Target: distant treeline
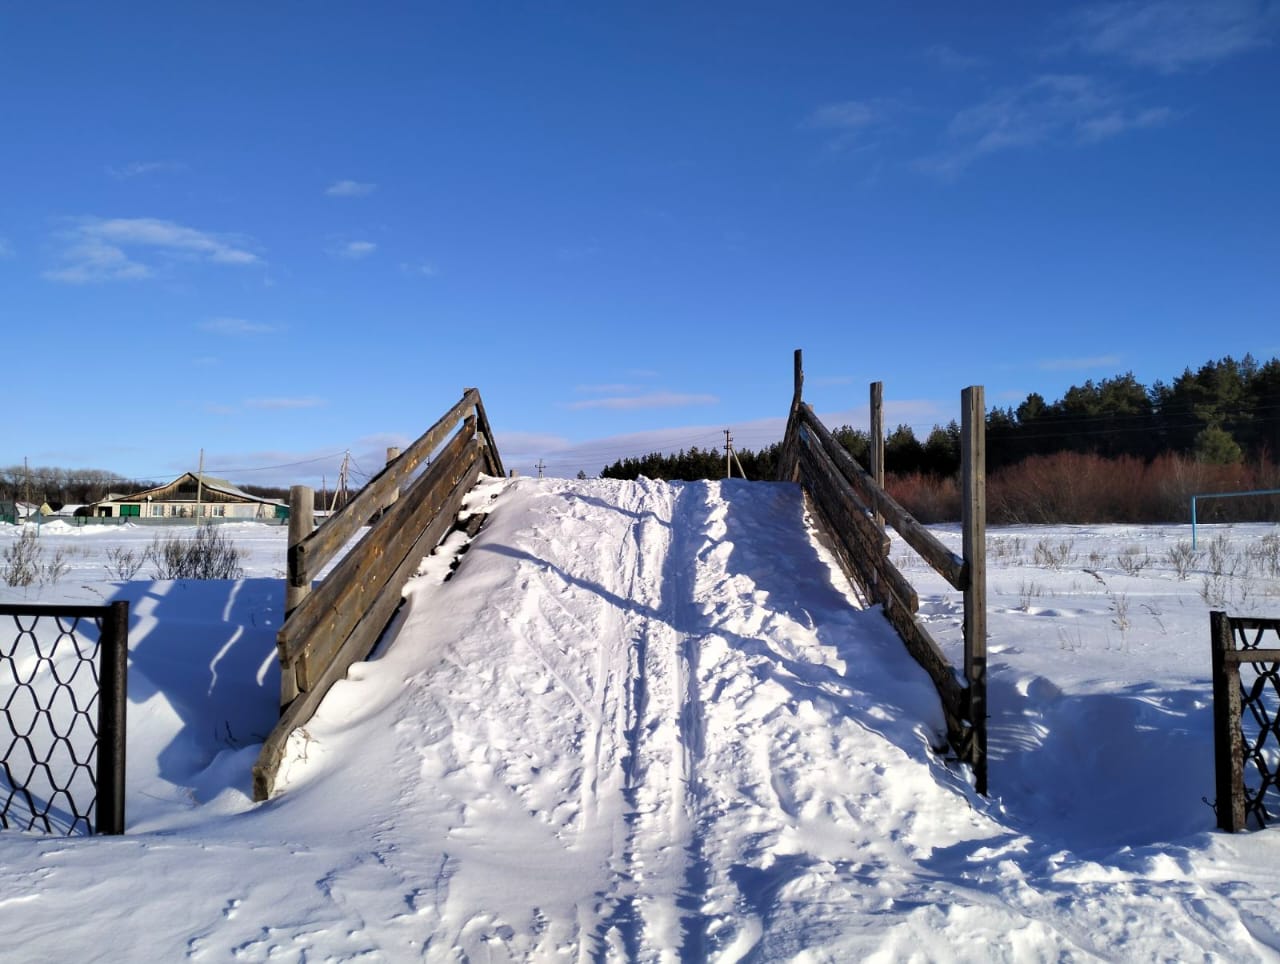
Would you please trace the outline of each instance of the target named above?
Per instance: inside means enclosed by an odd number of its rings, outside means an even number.
[[[1262,365],[1249,356],[1240,361],[1227,357],[1186,371],[1171,382],[1145,387],[1130,373],[1073,387],[1052,404],[1033,392],[1018,407],[994,408],[987,414],[988,512],[992,522],[1109,522],[1172,521],[1186,519],[1190,495],[1211,492],[1280,488],[1280,360],[1274,358]],[[935,426],[922,443],[909,425],[899,425],[885,437],[887,488],[921,521],[950,521],[958,518],[959,425]],[[725,452],[695,448],[670,455],[659,453],[619,460],[601,470],[604,478],[706,479],[725,476]],[[1280,496],[1207,503],[1205,519],[1280,519]],[[748,479],[774,479],[780,442],[757,452],[744,450],[737,453]],[[865,468],[869,465],[870,434],[845,425],[832,432]]]

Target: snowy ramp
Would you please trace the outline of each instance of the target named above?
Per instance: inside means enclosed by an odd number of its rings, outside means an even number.
[[[973,833],[980,821],[929,749],[943,725],[937,697],[878,611],[861,611],[807,525],[799,487],[784,484],[523,480],[510,485],[448,582],[438,555],[408,590],[409,605],[383,654],[335,688],[282,770],[279,788],[300,807],[313,792],[375,795],[362,802],[395,826],[396,847],[420,852],[420,865],[439,869],[424,911],[438,947],[505,951],[501,956],[734,957],[764,943],[778,953],[796,952],[849,913],[850,880],[882,879],[875,901],[891,900],[895,870]]]

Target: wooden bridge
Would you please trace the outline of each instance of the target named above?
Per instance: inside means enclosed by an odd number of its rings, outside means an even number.
[[[501,478],[505,473],[478,390],[471,389],[423,435],[393,459],[351,502],[317,529],[314,524],[314,492],[303,485],[291,489],[286,618],[276,638],[281,672],[281,717],[264,743],[254,770],[254,799],[270,798],[290,735],[310,719],[328,690],[372,650],[397,610],[405,584],[423,560],[456,525],[464,498],[483,472]],[[877,605],[934,684],[942,703],[950,755],[973,767],[976,790],[987,793],[986,734],[985,477],[983,389],[971,386],[962,392],[962,555],[955,555],[886,493],[883,483],[884,449],[881,383],[871,385],[872,439],[871,472],[864,470],[832,436],[803,398],[802,354],[796,351],[793,395],[780,464],[780,479],[800,483],[846,574],[864,600]],[[917,592],[890,561],[888,525],[964,597],[964,666],[953,668],[917,616]],[[318,585],[314,579],[370,519],[377,518],[370,530]]]

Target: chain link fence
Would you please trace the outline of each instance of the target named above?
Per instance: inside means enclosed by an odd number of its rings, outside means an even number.
[[[119,602],[106,606],[0,605],[0,744],[5,748],[0,768],[0,827],[49,833],[123,833],[128,603]]]

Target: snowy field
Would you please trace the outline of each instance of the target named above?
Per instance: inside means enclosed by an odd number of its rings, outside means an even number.
[[[127,835],[92,839],[0,832],[0,926],[8,961],[990,960],[1280,960],[1280,829],[1229,836],[1214,831],[1208,610],[1280,617],[1280,527],[1202,527],[1199,555],[1188,558],[1189,527],[1005,527],[989,532],[991,798],[930,752],[943,726],[936,696],[877,610],[864,610],[809,529],[797,487],[779,484],[519,480],[489,480],[472,502],[493,504],[489,523],[468,548],[454,542],[422,567],[386,644],[332,691],[314,721],[294,737],[272,802],[250,802],[250,768],[277,709],[274,637],[282,613],[285,527],[225,525],[244,557],[245,578],[232,582],[157,582],[146,565],[125,582],[109,570],[123,549],[145,550],[157,529],[43,527],[40,548],[66,565],[57,582],[0,590],[1,601],[131,602]],[[956,664],[962,655],[960,598],[895,539],[893,555],[919,587],[922,617]],[[19,529],[0,525],[0,551],[17,542]],[[957,528],[934,529],[958,548]]]

